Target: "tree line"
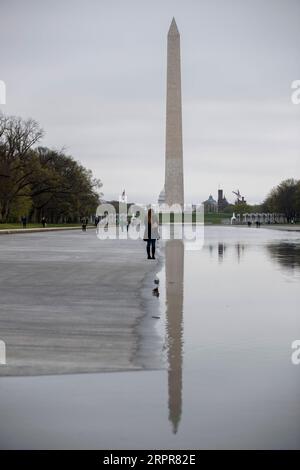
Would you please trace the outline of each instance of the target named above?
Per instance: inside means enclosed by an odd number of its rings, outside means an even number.
[[[253,213],[277,213],[284,214],[288,223],[300,221],[300,180],[292,179],[293,178],[284,180],[278,185],[272,189],[262,203],[257,205],[251,205],[244,202],[239,202],[234,204],[230,204],[224,209],[224,213],[232,214],[234,212],[238,214]]]
[[[25,120],[19,117],[9,116],[0,113],[0,223],[18,222],[22,216],[26,216],[30,222],[40,222],[44,216],[49,223],[66,223],[77,222],[82,218],[95,213],[100,200],[102,183],[93,177],[92,172],[84,167],[64,152],[37,145],[44,135],[44,131],[36,121],[32,119]],[[300,216],[300,180],[292,179],[287,179],[271,190],[262,204],[258,206],[241,205],[241,207],[233,206],[228,206],[227,211],[246,212],[268,212],[283,213],[289,222],[298,220]]]
[[[82,218],[95,213],[100,200],[101,193],[99,192],[102,185],[101,181],[93,177],[91,170],[86,169],[71,156],[66,154],[63,150],[59,151],[37,145],[44,135],[44,131],[36,121],[32,119],[25,120],[19,117],[9,116],[0,113],[0,223],[15,222],[19,221],[22,216],[26,216],[30,222],[40,222],[44,216],[49,223],[64,223],[77,222]]]
[[[292,179],[288,179],[283,181],[277,186],[272,189],[266,198],[262,205],[263,212],[277,213],[281,213],[285,215],[288,223],[298,221],[300,214],[300,180]]]

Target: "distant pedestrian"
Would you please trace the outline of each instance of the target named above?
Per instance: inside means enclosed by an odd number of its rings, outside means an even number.
[[[27,218],[26,216],[22,216],[21,219],[22,225],[24,229],[26,229],[27,223]]]
[[[42,217],[41,222],[44,229],[46,226],[46,218],[44,217]]]
[[[87,218],[82,218],[82,222],[81,220],[82,226],[82,231],[83,231],[85,232],[87,228],[88,220]]]
[[[136,218],[136,231],[139,232],[140,232],[140,212],[138,211],[135,216]]]
[[[131,218],[128,214],[127,219],[127,233],[129,231],[129,227],[131,223]]]
[[[155,259],[156,241],[159,237],[159,222],[157,216],[150,207],[146,216],[145,217],[144,222],[145,226],[144,239],[147,243],[146,249],[147,253],[147,259]]]
[[[107,233],[109,226],[109,215],[108,211],[105,211],[104,213],[104,217],[102,221],[102,222],[104,225],[104,231],[106,231]]]
[[[120,214],[122,215],[119,215],[119,225],[121,228],[122,233],[124,230],[125,222],[124,218],[124,214]]]

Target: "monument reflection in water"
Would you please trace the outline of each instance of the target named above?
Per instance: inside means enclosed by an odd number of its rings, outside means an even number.
[[[177,432],[181,417],[182,411],[182,391],[183,385],[182,381],[183,357],[183,288],[184,266],[184,245],[182,240],[174,239],[166,242],[165,248],[166,262],[166,326],[168,353],[167,355],[168,363],[168,397],[169,419],[171,421],[174,433]]]

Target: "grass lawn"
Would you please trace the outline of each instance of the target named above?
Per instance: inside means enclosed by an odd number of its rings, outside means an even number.
[[[205,223],[210,224],[221,224],[224,219],[231,219],[232,215],[233,214],[225,213],[208,213],[204,215],[204,219]]]
[[[207,224],[221,224],[227,221],[229,221],[229,223],[232,216],[232,213],[205,213],[204,216],[204,223]],[[172,214],[172,216],[169,215],[171,214],[161,214],[160,217],[160,222],[162,223],[166,223],[170,221],[173,222],[179,222],[182,220],[182,216],[177,214]],[[190,223],[194,221],[194,217],[191,213],[187,213],[186,211],[184,219],[185,223]],[[198,221],[200,222],[201,220],[201,216],[200,216]]]
[[[13,229],[22,229],[23,227],[21,223],[12,223],[4,224],[0,223],[0,230]],[[47,223],[46,228],[59,227],[71,227],[82,226],[79,224],[73,223],[75,224],[48,224]],[[42,224],[38,223],[34,224],[30,223],[28,224],[27,224],[26,228],[42,228]]]

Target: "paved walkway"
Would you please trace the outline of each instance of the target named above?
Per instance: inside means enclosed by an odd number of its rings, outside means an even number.
[[[0,238],[0,340],[5,341],[7,365],[0,365],[0,375],[28,375],[87,372],[140,369],[141,367],[135,359],[138,347],[137,322],[145,312],[140,295],[144,280],[147,276],[153,279],[157,268],[156,262],[145,260],[145,247],[143,241],[109,240],[98,240],[94,230],[83,232],[76,230],[44,233],[29,233],[23,237],[15,235]],[[150,298],[152,289],[150,284],[149,289]]]
[[[292,231],[296,232],[300,231],[300,225],[286,224],[279,225],[275,224],[273,225],[263,225],[264,229],[265,228],[276,230],[287,231]]]
[[[81,230],[81,226],[76,226],[72,227],[48,227],[42,228],[44,227],[36,228],[30,228],[22,229],[24,228],[6,229],[0,229],[0,235],[15,234],[26,234],[44,232],[48,232],[70,230]],[[87,227],[90,229],[93,228],[93,229],[95,228],[92,225]]]

